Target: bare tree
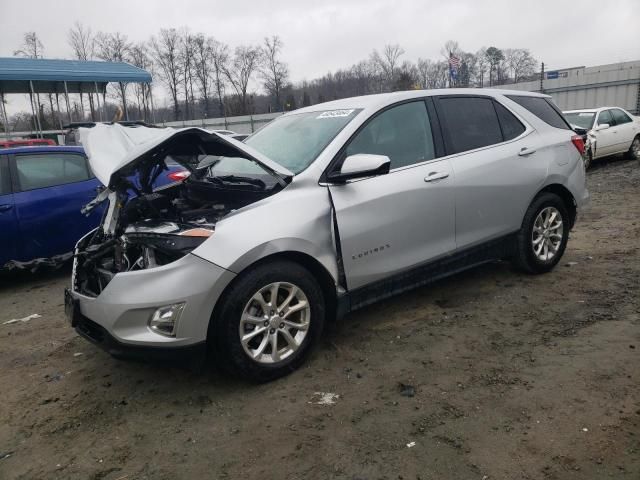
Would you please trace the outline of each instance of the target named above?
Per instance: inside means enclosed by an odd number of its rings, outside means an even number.
[[[219,104],[220,111],[220,115],[226,116],[226,110],[224,101],[225,85],[225,81],[226,77],[225,72],[228,68],[229,56],[229,46],[214,39],[212,41],[212,52],[211,50],[213,64],[214,84]]]
[[[428,59],[423,59],[419,58],[417,65],[417,76],[419,83],[423,88],[428,89],[443,88],[447,86],[448,72],[448,61],[435,61]]]
[[[150,70],[152,67],[152,61],[149,55],[148,48],[144,41],[131,46],[129,53],[129,61],[135,66],[145,70]],[[146,119],[150,110],[148,102],[151,91],[147,92],[146,89],[151,87],[149,85],[145,86],[144,84],[136,83],[133,86],[137,105],[139,118],[143,118]]]
[[[532,75],[536,69],[537,63],[536,59],[533,57],[528,49],[521,49],[517,48],[515,49],[505,49],[504,51],[505,61],[512,73],[514,83],[516,83],[525,77]]]
[[[371,58],[372,62],[378,66],[381,69],[387,88],[391,88],[399,66],[399,58],[406,52],[397,44],[388,44],[384,46],[382,54],[381,54],[376,50],[372,53]]]
[[[26,32],[23,37],[23,44],[19,49],[14,51],[13,56],[21,56],[27,58],[35,58],[33,59],[43,58],[44,48],[42,43],[35,32]]]
[[[276,107],[278,111],[282,109],[281,94],[284,87],[287,84],[289,75],[288,66],[279,59],[283,45],[282,41],[276,34],[270,38],[265,36],[262,52],[264,61],[260,70],[266,92],[275,99]]]
[[[118,62],[126,62],[130,53],[131,45],[126,36],[119,33],[106,33],[100,32],[95,36],[96,52],[96,57],[105,61]],[[129,119],[126,94],[127,83],[119,81],[118,85],[117,94],[122,104],[124,112],[125,118]]]
[[[504,59],[504,55],[502,51],[495,47],[490,47],[486,49],[485,54],[486,59],[489,66],[489,86],[492,86],[494,83],[494,72],[497,72],[499,66]]]
[[[73,27],[69,29],[68,36],[68,44],[72,49],[76,59],[85,61],[93,59],[95,48],[95,41],[91,30],[89,27],[85,27],[79,22],[75,22]]]
[[[43,58],[44,52],[44,45],[34,31],[30,32],[26,32],[23,37],[23,43],[19,49],[14,51],[14,56],[19,56],[36,59]],[[53,99],[51,94],[48,94],[50,109],[51,126],[53,127],[56,123],[56,118],[53,106]],[[40,101],[40,97],[39,93],[36,93],[35,98],[36,98],[37,106],[36,110],[40,112],[40,116],[44,122],[45,118],[44,109]]]
[[[195,74],[194,55],[195,46],[194,41],[194,36],[190,33],[188,29],[184,28],[181,33],[179,48],[179,59],[181,63],[182,83],[184,91],[185,113],[185,119],[190,119],[193,117],[194,97],[194,91],[193,87]]]
[[[151,38],[151,48],[156,65],[160,68],[160,78],[168,89],[173,102],[174,120],[178,120],[180,111],[179,106],[178,94],[182,84],[182,76],[180,56],[180,36],[177,30],[173,29],[161,29],[158,37]]]
[[[86,61],[90,60],[93,58],[95,50],[95,41],[91,29],[83,26],[80,22],[75,22],[73,27],[68,31],[68,44],[72,48],[75,58],[79,60]],[[91,116],[92,120],[95,120],[95,110],[93,97],[91,93],[88,94],[89,100]],[[83,107],[83,93],[80,91],[80,102]]]
[[[482,88],[484,87],[484,77],[489,65],[488,57],[487,56],[485,47],[483,47],[475,54],[476,58],[476,73],[477,77],[476,82],[479,87]]]
[[[244,114],[249,113],[247,90],[252,76],[259,66],[261,57],[261,52],[260,47],[254,46],[238,46],[235,50],[232,62],[225,68],[224,73],[235,92],[239,102],[240,112],[238,113]]]
[[[202,98],[204,109],[204,114],[207,118],[210,114],[210,102],[209,98],[211,93],[211,87],[213,74],[212,69],[214,64],[213,59],[213,39],[205,37],[201,32],[193,37],[193,61],[195,76]]]

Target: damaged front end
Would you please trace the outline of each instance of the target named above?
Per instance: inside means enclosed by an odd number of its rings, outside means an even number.
[[[118,273],[154,268],[176,261],[194,250],[214,234],[217,222],[230,213],[276,193],[287,185],[291,177],[290,172],[279,169],[267,160],[255,158],[260,155],[237,142],[200,129],[161,130],[152,138],[144,137],[150,133],[137,128],[131,131],[122,131],[123,127],[119,127],[105,135],[103,130],[97,138],[91,138],[96,129],[92,129],[83,141],[94,171],[100,171],[102,178],[96,174],[108,187],[84,208],[86,213],[105,201],[109,202],[100,226],[78,242],[75,253],[73,275],[73,290],[89,297],[97,297]],[[167,162],[177,162],[191,173],[184,181],[152,191],[151,184],[166,167]],[[93,166],[97,161],[109,161],[118,166],[117,170],[110,172],[102,164]],[[113,135],[122,147],[120,152],[113,152]],[[139,134],[144,140],[141,144],[131,137]],[[99,148],[108,141],[105,156]],[[131,157],[124,161],[119,159],[122,155]],[[228,169],[237,170],[244,173],[234,173]]]

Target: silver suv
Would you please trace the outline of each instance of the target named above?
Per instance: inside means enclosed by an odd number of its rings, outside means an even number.
[[[101,225],[77,243],[71,287],[65,294],[66,311],[76,331],[116,356],[161,357],[210,354],[221,367],[256,381],[269,380],[288,373],[300,365],[320,336],[325,322],[392,295],[494,259],[509,259],[522,270],[536,274],[550,271],[560,260],[579,209],[588,202],[580,136],[575,135],[549,97],[538,94],[495,90],[459,89],[401,92],[345,99],[304,108],[279,117],[243,142],[201,129],[153,129],[100,125],[80,133],[95,175],[108,187],[86,207],[87,212],[108,201]],[[153,191],[151,186],[168,161],[180,163],[191,173],[184,181]]]

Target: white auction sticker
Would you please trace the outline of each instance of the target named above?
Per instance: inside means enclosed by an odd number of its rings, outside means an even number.
[[[319,119],[326,118],[331,118],[346,117],[350,115],[354,110],[355,109],[344,109],[340,110],[334,110],[322,112],[320,115],[315,118]]]

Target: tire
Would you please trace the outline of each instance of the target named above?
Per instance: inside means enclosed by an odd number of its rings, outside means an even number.
[[[627,158],[640,160],[640,135],[637,135],[632,142],[632,143],[629,149],[626,154]]]
[[[533,201],[525,213],[521,228],[517,235],[516,244],[516,252],[514,258],[514,264],[520,269],[528,273],[535,274],[545,273],[553,269],[560,260],[565,250],[568,238],[570,219],[567,207],[562,199],[554,193],[545,192],[538,195]],[[545,214],[556,213],[555,219],[559,214],[561,222],[561,228],[551,228],[558,224],[555,220],[550,223],[548,229],[544,227]],[[547,241],[549,257],[544,259],[544,245]],[[539,255],[535,252],[537,248],[542,248]],[[549,236],[545,237],[544,230]],[[538,227],[542,226],[542,230]]]
[[[261,264],[239,275],[223,295],[210,323],[208,341],[211,356],[224,372],[256,382],[267,382],[291,373],[301,365],[321,336],[325,320],[325,302],[322,290],[312,274],[299,264],[290,261],[280,260]],[[278,315],[278,308],[271,309],[272,287],[277,284],[277,305],[284,305],[285,298],[292,294],[294,286],[298,289],[282,315]],[[284,324],[285,320],[303,327],[306,321],[307,329],[296,329]],[[253,336],[249,342],[242,343],[240,335]],[[272,340],[275,334],[276,339],[275,358]],[[287,331],[292,343],[284,336]],[[260,329],[265,333],[253,334]],[[295,312],[296,305],[303,306]],[[308,308],[303,307],[306,298]],[[288,307],[294,312],[288,315]],[[256,360],[249,355],[258,355]],[[298,343],[296,349],[290,345]]]
[[[583,157],[585,171],[589,169],[590,168],[593,161],[593,155],[591,149],[588,149],[585,153]]]

